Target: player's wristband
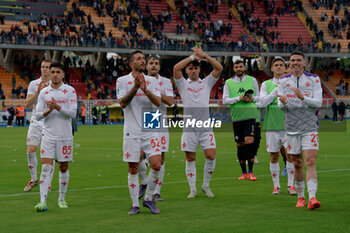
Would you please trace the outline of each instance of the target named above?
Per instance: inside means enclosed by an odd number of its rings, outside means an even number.
[[[188,57],[193,61],[195,60],[195,59],[194,55],[192,55]]]

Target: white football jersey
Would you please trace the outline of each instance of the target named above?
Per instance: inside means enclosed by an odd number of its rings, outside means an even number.
[[[320,80],[318,76],[304,71],[304,73],[299,77],[289,74],[281,78],[278,87],[278,94],[286,97],[288,101],[287,104],[284,104],[280,101],[278,101],[278,105],[285,113],[285,128],[288,134],[299,134],[313,132],[318,132],[318,122],[317,109],[322,106],[322,89]],[[304,100],[299,99],[295,93],[291,88],[298,88],[304,96]]]
[[[32,111],[31,122],[30,124],[41,129],[43,129],[42,128],[44,124],[43,120],[39,121],[37,121],[35,116],[36,114],[36,109],[37,99],[32,106]],[[40,78],[37,79],[30,82],[27,93],[28,95],[30,94],[32,95],[37,91],[38,87],[42,80],[41,76]],[[50,81],[47,83],[49,84],[52,82]]]
[[[154,105],[139,87],[136,94],[131,101],[124,110],[124,137],[135,138],[145,138],[145,135],[149,135],[149,132],[143,132],[143,111],[157,110],[159,108]],[[125,96],[133,88],[134,84],[134,78],[130,72],[129,74],[121,77],[117,79],[116,85],[117,93],[117,98],[119,99]],[[147,87],[155,96],[160,97],[160,93],[159,84],[156,78],[146,75],[144,75]]]
[[[209,103],[211,90],[215,84],[219,80],[215,77],[211,74],[206,77],[202,80],[200,79],[196,81],[192,81],[189,79],[186,80],[183,76],[181,79],[175,79],[176,84],[183,102],[184,110],[184,115],[191,115],[191,118],[206,120],[210,118],[209,109]]]
[[[38,98],[38,102],[36,108],[36,119],[39,120],[44,119],[43,134],[43,138],[46,138],[50,140],[67,140],[73,138],[72,131],[72,118],[76,118],[77,106],[77,97],[76,92],[74,88],[68,85],[63,83],[58,89],[53,89],[51,85],[41,90]],[[53,97],[59,106],[61,106],[61,111],[53,110],[48,116],[44,117],[43,114],[48,108],[47,103],[51,101]]]
[[[158,79],[157,79],[159,84],[160,94],[164,96],[169,96],[173,97],[173,87],[170,79],[167,78],[162,76],[158,75]],[[162,114],[163,119],[165,118],[166,120],[167,110],[167,104],[161,102],[159,109]]]

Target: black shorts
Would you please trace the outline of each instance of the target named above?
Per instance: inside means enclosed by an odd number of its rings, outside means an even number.
[[[254,141],[258,142],[259,141],[261,140],[261,127],[260,122],[256,122],[255,126],[255,130]]]
[[[255,135],[255,119],[248,119],[250,120],[246,120],[235,122],[233,122],[233,129],[236,143],[237,142],[243,142],[245,141],[245,137],[249,136],[254,137]]]

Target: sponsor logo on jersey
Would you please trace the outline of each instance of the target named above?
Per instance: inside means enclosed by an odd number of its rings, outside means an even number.
[[[193,89],[189,87],[188,88],[187,90],[191,92],[197,93],[203,90],[204,90],[204,88],[206,87],[202,86],[197,90]]]
[[[245,89],[241,87],[240,89],[239,87],[238,93],[245,93],[246,90]]]

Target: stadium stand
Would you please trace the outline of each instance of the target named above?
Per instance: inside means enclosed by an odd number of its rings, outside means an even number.
[[[82,68],[70,68],[68,69],[69,79],[69,83],[75,88],[78,98],[81,97],[79,98],[85,99],[87,95],[87,82],[82,82],[81,79],[82,74],[83,70]]]
[[[237,1],[235,6],[232,8],[236,8],[240,16],[240,18],[244,26],[247,27],[250,32],[259,37],[263,37],[266,42],[270,45],[269,50],[277,46],[278,43],[301,44],[311,43],[311,35],[297,16],[302,8],[299,1],[258,1],[248,0],[243,2]]]
[[[185,2],[179,1],[176,2],[180,18],[184,19],[194,33],[197,33],[199,37],[203,40],[213,40],[242,41],[244,40],[249,41],[253,41],[253,39],[245,29],[240,24],[236,17],[234,17],[229,7],[224,3],[217,3],[214,1],[183,1]]]
[[[57,17],[63,17],[66,10],[66,4],[60,4],[59,1],[50,0],[42,2],[24,1],[16,1],[0,0],[0,14],[5,13],[12,13],[13,15],[6,16],[6,20],[17,21],[21,21],[25,19],[29,21],[37,20],[44,12],[48,13],[49,15],[53,15]]]
[[[105,7],[97,6],[95,9],[91,6],[79,5],[80,10],[84,12],[85,14],[84,18],[85,22],[89,23],[89,15],[91,18],[91,22],[96,25],[99,24],[103,24],[105,28],[104,32],[111,33],[115,36],[120,37],[124,35],[131,35],[131,31],[127,31],[127,27],[130,27],[130,23],[127,22],[132,22],[133,17],[138,17],[135,15],[127,15],[125,11],[126,5],[116,1],[112,1],[113,3],[110,10],[107,11],[106,4],[101,5]],[[114,26],[113,19],[112,15],[116,15],[115,14],[119,15],[123,15],[123,17],[119,17],[118,24],[120,28]],[[79,4],[79,1],[74,0],[68,2],[67,7],[68,10],[74,11],[73,6],[72,8],[73,3]],[[142,34],[147,37],[148,36],[147,32],[140,27],[136,27],[137,33]]]
[[[176,34],[177,26],[179,24],[183,24],[184,22],[180,20],[178,15],[171,7],[167,1],[163,0],[158,1],[156,2],[149,0],[142,0],[140,1],[139,2],[140,8],[140,12],[142,12],[143,18],[153,16],[154,18],[153,23],[158,25],[162,32],[167,33]],[[146,29],[146,25],[142,25],[145,27]],[[186,32],[188,31],[183,31]],[[150,34],[152,33],[147,33]]]
[[[342,8],[342,4],[337,5],[331,1],[326,1],[329,3],[325,5],[319,3],[319,1],[307,0],[303,0],[304,8],[305,10],[316,24],[318,28],[322,33],[326,41],[330,43],[333,49],[332,52],[349,52],[349,46],[350,32],[348,39],[347,36],[349,27],[347,26],[348,22],[347,20],[348,18],[347,8],[343,7]],[[340,0],[336,2],[341,2]],[[328,4],[331,2],[331,5]]]
[[[321,70],[320,69],[317,73],[319,76],[326,84],[338,98],[348,98],[349,96],[349,80],[345,78],[345,82],[344,80],[344,76],[345,77],[341,70],[334,70],[330,73],[333,74],[328,78],[328,82],[326,79],[325,74],[326,73]]]
[[[18,74],[14,73],[10,73],[6,71],[3,67],[0,66],[0,74],[2,87],[1,88],[3,92],[6,99],[18,99],[16,94],[15,98],[12,98],[13,81],[12,80],[14,76],[16,80],[16,84],[15,89],[19,91],[18,95],[19,97],[23,97],[24,95],[24,90],[26,90],[28,86],[29,83],[21,78],[20,78]]]
[[[169,50],[188,50],[197,43],[195,34],[200,36],[202,48],[209,51],[217,50],[246,51],[261,51],[262,44],[259,38],[258,31],[250,33],[251,27],[244,27],[245,23],[236,12],[231,0],[226,2],[208,1],[175,1],[178,5],[189,4],[189,10],[185,10],[181,7],[176,8],[173,0],[160,0],[155,4],[149,0],[119,2],[115,1],[84,1],[72,0],[65,4],[59,4],[52,0],[43,3],[33,2],[0,0],[0,5],[4,4],[8,7],[19,7],[22,12],[10,18],[6,14],[4,25],[0,25],[1,43],[33,44],[61,46],[120,47]],[[277,10],[273,11],[272,17],[277,16],[278,26],[266,32],[266,38],[273,39],[274,43],[270,43],[269,51],[283,51],[288,52],[295,49],[305,47],[310,48],[318,41],[313,41],[312,45],[309,44],[311,37],[299,19],[291,14],[297,14],[292,5],[285,15],[276,14]],[[257,1],[254,6],[253,18],[257,16],[262,20],[269,18],[264,11],[264,1]],[[287,4],[282,1],[274,1],[276,10]],[[185,38],[175,36],[183,31]],[[293,28],[299,32],[290,29],[290,24],[286,23],[293,22]],[[147,14],[151,14],[155,18],[150,21]],[[192,34],[186,33],[190,26]],[[10,11],[6,7],[1,11]],[[292,0],[290,4],[300,1]],[[44,8],[38,8],[41,3]],[[298,47],[300,41],[304,44]],[[202,9],[204,4],[206,10]],[[52,30],[41,30],[44,28]],[[185,39],[188,35],[189,39]]]
[[[196,45],[201,45],[204,50],[213,51],[262,51],[260,37],[264,37],[269,44],[269,51],[289,52],[306,44],[314,48],[313,52],[330,52],[324,49],[325,45],[332,49],[336,52],[330,43],[339,43],[328,32],[324,35],[325,41],[320,37],[319,30],[315,30],[314,25],[327,26],[331,18],[335,13],[333,9],[326,10],[326,6],[316,6],[319,2],[305,0],[275,1],[260,0],[256,1],[250,0],[243,1],[235,0],[219,1],[203,0],[139,0],[117,1],[106,0],[90,1],[76,0],[64,1],[50,0],[37,2],[4,0],[0,0],[0,14],[6,15],[3,26],[0,19],[0,43],[23,43],[59,46],[77,46],[108,47],[175,50],[187,50]],[[74,65],[67,65],[68,71],[68,77],[66,81],[76,88],[78,96],[82,98],[106,99],[115,97],[115,77],[103,73],[112,70],[108,66],[100,72],[91,72],[91,67],[78,68]],[[11,98],[12,87],[7,80],[12,79],[12,75],[1,68],[0,72],[6,77],[1,79],[2,85],[6,98]],[[324,82],[337,94],[337,86],[344,75],[341,71],[335,70],[331,76],[330,81]],[[212,90],[211,97],[217,99],[221,99],[223,82],[229,75],[223,74],[224,78],[217,83]],[[304,25],[309,26],[310,21],[301,17],[301,6],[313,20],[311,29],[317,31],[316,36],[319,42],[310,33]],[[189,34],[195,38],[200,38],[201,43],[192,39],[170,39],[166,35]],[[28,83],[20,78],[21,71],[16,70],[17,86],[27,87]],[[269,78],[262,70],[253,74],[261,82]],[[346,8],[338,6],[338,13],[340,18],[347,12]],[[338,93],[338,97],[346,97],[345,84],[343,94]],[[342,46],[347,42],[342,42],[341,51],[345,52],[347,46]],[[180,25],[185,25],[185,31],[179,32]],[[229,23],[232,27],[231,34],[227,30]],[[328,14],[328,21],[323,19],[324,13]],[[325,74],[321,72],[320,77],[325,80]],[[33,72],[38,73],[37,67],[33,67]],[[123,73],[118,71],[118,77]],[[84,78],[87,72],[89,77]],[[325,90],[326,96],[330,96]]]

